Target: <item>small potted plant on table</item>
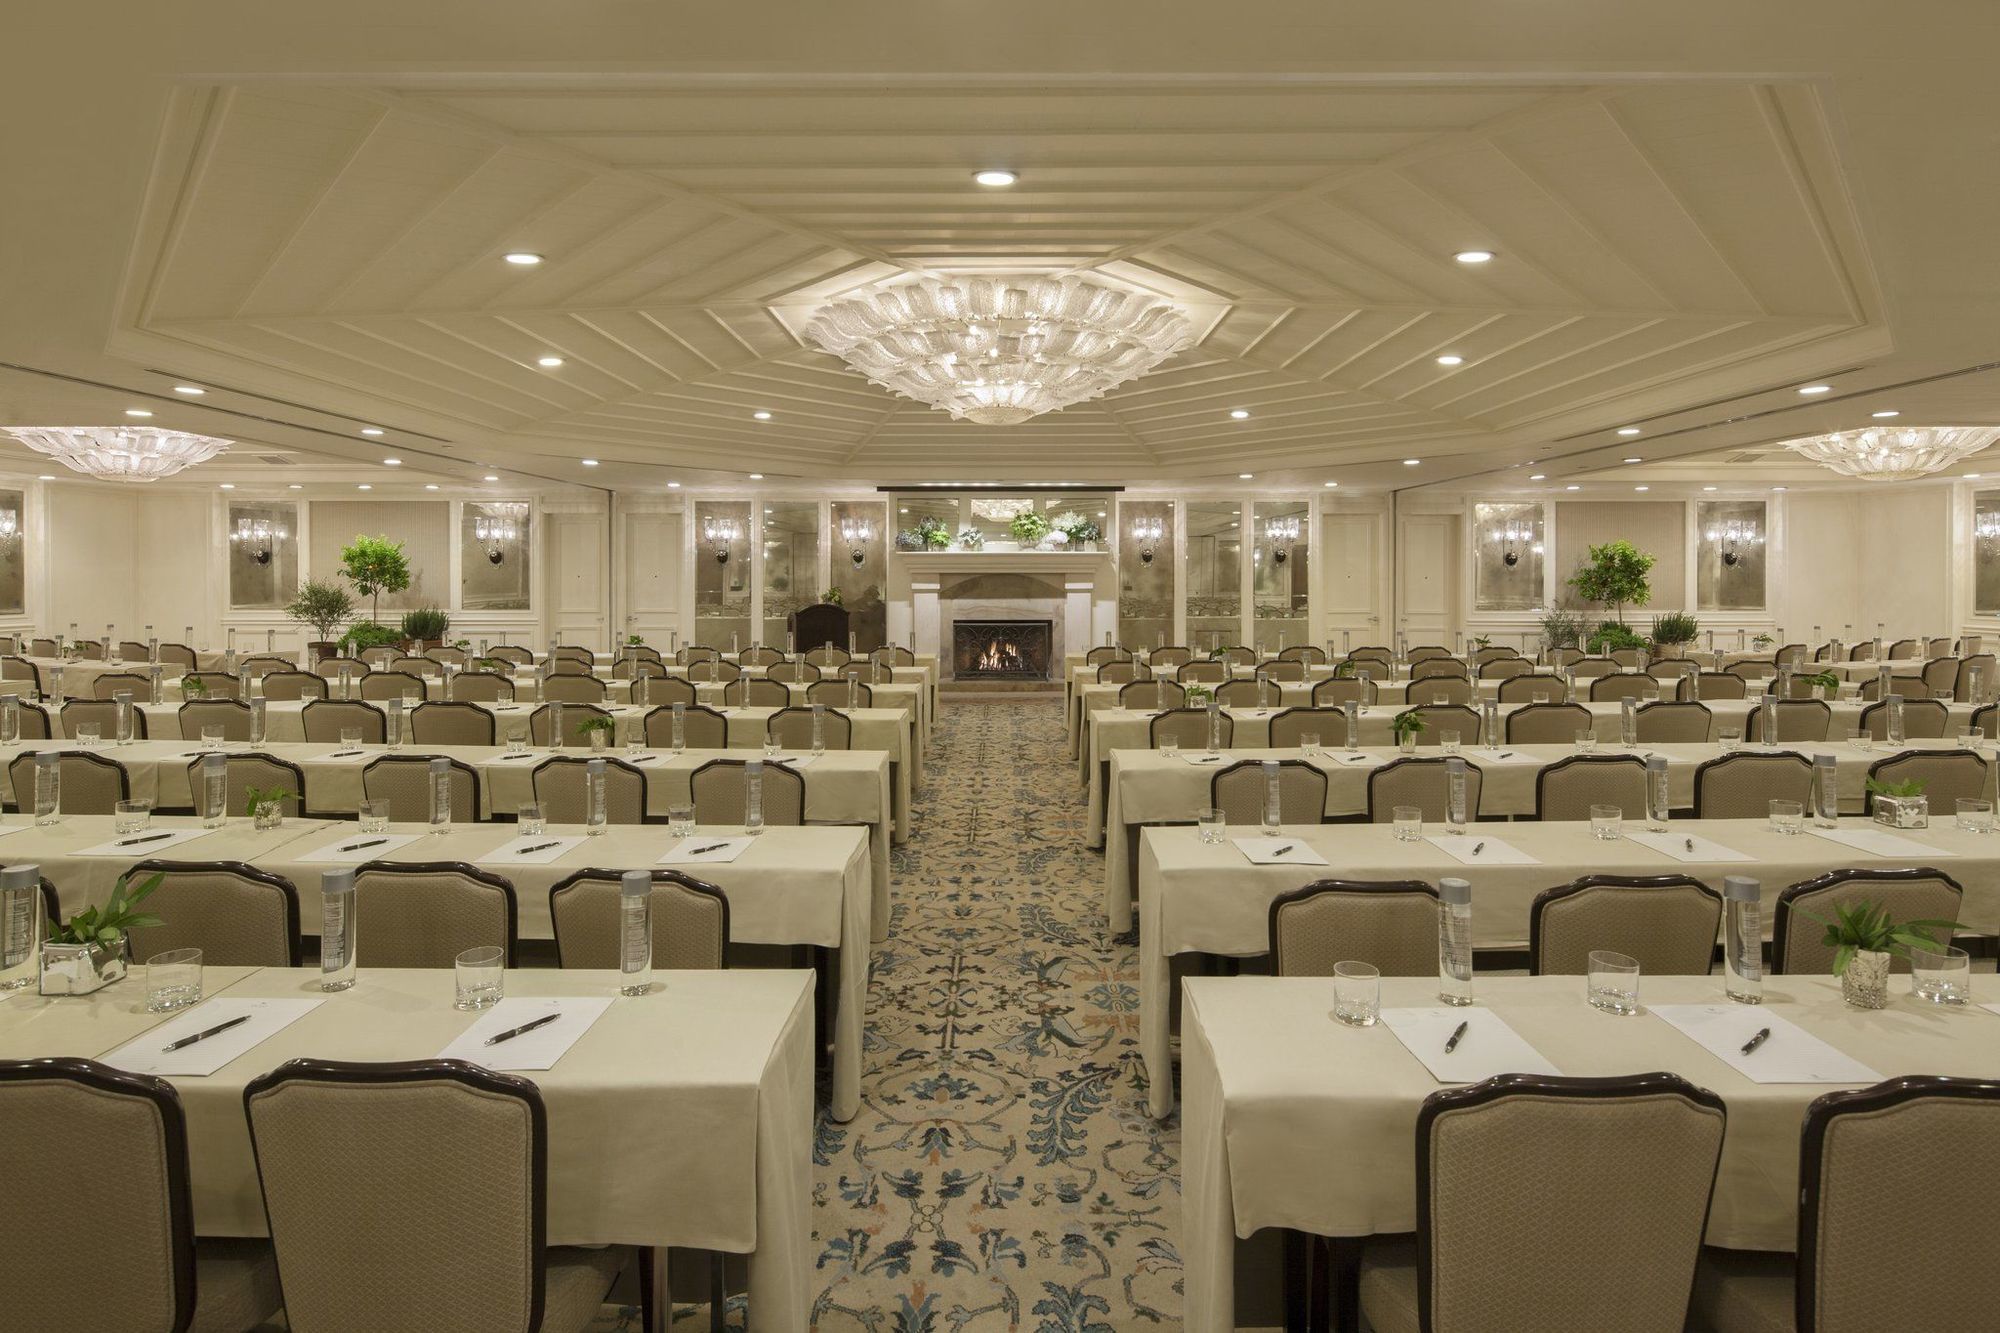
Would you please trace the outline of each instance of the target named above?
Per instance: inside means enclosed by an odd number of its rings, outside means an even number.
[[[1417,736],[1427,728],[1424,720],[1418,712],[1411,710],[1397,715],[1393,723],[1393,733],[1400,751],[1404,754],[1414,754]]]
[[[246,806],[245,813],[253,819],[254,828],[259,831],[273,830],[282,827],[285,803],[297,799],[293,794],[280,788],[266,789],[251,787],[246,790]]]
[[[1890,919],[1886,907],[1864,901],[1835,905],[1832,921],[1800,908],[1802,913],[1825,926],[1824,944],[1835,950],[1832,972],[1841,979],[1843,1001],[1855,1009],[1882,1009],[1888,1004],[1887,980],[1893,957],[1908,957],[1912,947],[1935,951],[1944,947],[1937,934],[1948,940],[1959,923],[1939,920],[1914,920],[1898,924]]]
[[[161,925],[160,919],[139,913],[136,909],[162,882],[163,874],[156,874],[135,889],[130,887],[129,875],[120,875],[105,906],[81,909],[65,924],[50,923],[49,936],[42,948],[38,993],[47,996],[90,994],[124,977],[130,965],[129,929]]]
[[[577,725],[575,734],[580,738],[587,738],[593,752],[603,752],[608,748],[614,731],[614,723],[610,718],[592,716],[584,719]]]

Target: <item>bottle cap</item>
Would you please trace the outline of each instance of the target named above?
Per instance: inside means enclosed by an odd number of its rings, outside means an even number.
[[[746,775],[755,777],[762,775],[763,763],[761,759],[746,760]]]
[[[0,869],[0,891],[6,891],[37,886],[40,880],[39,865],[35,863],[17,863]]]
[[[217,754],[205,756],[203,760],[204,772],[206,776],[212,776],[218,773],[226,772],[227,760],[225,756]]]
[[[1668,767],[1668,761],[1665,756],[1653,755],[1646,758],[1645,765],[1649,773],[1666,771]]]
[[[1262,760],[1261,765],[1263,773],[1266,778],[1271,778],[1277,775],[1279,767],[1278,760]]]
[[[55,767],[60,756],[58,752],[50,751],[36,753],[36,763],[38,768],[51,768]]]
[[[620,879],[620,897],[643,897],[650,894],[651,886],[651,877],[649,872],[644,870],[627,870],[622,873]]]
[[[587,773],[592,776],[601,776],[606,772],[607,760],[600,758],[595,758],[587,761]]]
[[[1453,776],[1463,775],[1466,771],[1466,759],[1456,756],[1451,756],[1446,759],[1449,774]]]
[[[114,703],[122,705],[129,705],[133,699],[133,695],[131,691],[116,691],[112,697]]]
[[[1439,880],[1440,899],[1444,904],[1456,906],[1469,906],[1471,902],[1471,887],[1468,881],[1462,878],[1446,877]]]
[[[353,890],[355,886],[356,870],[352,867],[341,867],[326,870],[322,872],[321,886],[323,894],[333,894]]]
[[[434,757],[429,762],[429,771],[433,777],[450,773],[450,759],[443,757]]]
[[[1758,902],[1761,896],[1760,883],[1757,879],[1745,876],[1728,876],[1724,878],[1725,897],[1731,901]]]
[[[1830,768],[1836,767],[1836,757],[1830,754],[1814,754],[1813,759],[1814,765]]]

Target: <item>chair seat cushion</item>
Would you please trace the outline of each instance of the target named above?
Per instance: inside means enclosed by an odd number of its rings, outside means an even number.
[[[281,1293],[272,1245],[264,1239],[198,1238],[196,1250],[196,1307],[190,1333],[243,1333],[258,1326],[280,1309]]]
[[[1696,1270],[1691,1328],[1701,1333],[1794,1333],[1796,1311],[1796,1268],[1792,1255],[1704,1248]]]
[[[541,1333],[572,1333],[583,1329],[596,1319],[612,1285],[632,1254],[628,1247],[597,1248],[556,1247],[546,1250],[545,1311]]]
[[[1416,1243],[1408,1239],[1370,1243],[1364,1248],[1359,1277],[1359,1306],[1368,1324],[1377,1333],[1420,1333]]]

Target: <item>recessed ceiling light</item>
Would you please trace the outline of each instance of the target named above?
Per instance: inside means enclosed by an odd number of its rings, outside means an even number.
[[[540,253],[521,251],[507,253],[502,257],[507,264],[523,267],[530,267],[541,264],[544,258]]]
[[[384,435],[384,430],[380,427],[370,427],[360,428],[359,433],[364,436],[373,437],[378,437]]]
[[[500,478],[494,474],[486,474],[483,479],[487,482],[497,482]]]
[[[681,488],[682,483],[675,481],[670,481],[666,484],[668,489],[677,489]]]
[[[1719,489],[1713,485],[1703,486],[1704,492],[1713,492]]]
[[[426,484],[424,488],[428,491],[435,491],[439,489],[438,484]]]
[[[1018,179],[1016,173],[1010,170],[997,168],[981,169],[973,173],[973,178],[977,184],[989,187],[1003,187],[1013,185]]]
[[[288,486],[289,489],[303,489],[303,485],[298,483],[293,483]]]
[[[1975,472],[1971,473],[1963,474],[1964,479],[1979,479],[1983,474]]]
[[[172,392],[186,396],[202,396],[207,391],[202,387],[190,385],[175,385]]]
[[[764,479],[762,473],[748,473],[748,479],[755,481]]]
[[[1325,488],[1334,488],[1339,485],[1338,481],[1328,481],[1323,484]]]
[[[1832,386],[1824,384],[1814,384],[1799,388],[1797,392],[1801,395],[1816,395],[1830,392]]]
[[[40,474],[37,480],[44,481],[53,481],[57,479],[53,474]]]
[[[1248,419],[1251,414],[1248,410],[1239,408],[1231,410],[1229,414],[1232,419],[1239,420]]]
[[[1463,357],[1455,354],[1445,354],[1437,357],[1436,361],[1440,366],[1453,367],[1463,364]]]
[[[1403,466],[1417,466],[1421,464],[1421,459],[1411,458],[1403,460]]]
[[[384,466],[396,467],[402,465],[402,460],[399,458],[386,458],[382,460]]]
[[[1635,427],[1625,427],[1618,429],[1617,434],[1626,437],[1636,436],[1642,433],[1641,428]]]
[[[1253,479],[1254,474],[1246,473],[1242,473],[1237,475],[1240,480],[1249,480]]]
[[[1537,481],[1545,479],[1546,474],[1531,474],[1529,479]]]
[[[1576,484],[1569,484],[1564,488],[1569,492],[1580,491],[1582,487]]]
[[[1623,463],[1628,465],[1641,463],[1644,460],[1638,456],[1627,456],[1622,459]]]
[[[1899,411],[1895,410],[1884,410],[1874,412],[1871,414],[1874,419],[1887,419],[1896,417],[1900,415]]]
[[[595,467],[599,465],[599,460],[590,458],[580,460],[582,466],[587,467]]]
[[[772,419],[772,413],[767,410],[758,410],[752,413],[754,419],[763,421]]]
[[[1633,488],[1638,492],[1645,492],[1650,490],[1649,486],[1645,485],[1638,485]]]
[[[153,416],[153,412],[146,409],[133,408],[125,410],[124,414],[129,417],[138,418],[149,418]]]
[[[1774,486],[1770,489],[1775,492],[1785,492],[1788,488],[1784,486]]]
[[[1491,261],[1495,256],[1493,251],[1473,249],[1458,252],[1453,256],[1456,261],[1462,264],[1473,265],[1484,264]]]
[[[219,489],[228,490],[232,490],[236,488],[233,483],[221,483]]]
[[[537,364],[544,368],[558,368],[564,364],[564,358],[550,354],[537,358]]]
[[[357,489],[362,490],[372,490],[372,484],[366,483],[357,484]]]

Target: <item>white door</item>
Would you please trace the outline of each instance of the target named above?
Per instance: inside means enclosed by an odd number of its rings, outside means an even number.
[[[607,540],[607,518],[604,514],[576,513],[551,513],[547,518],[549,562],[548,583],[551,633],[558,641],[604,651],[609,649]]]
[[[621,515],[622,537],[619,584],[622,597],[620,637],[639,635],[646,644],[666,653],[680,628],[683,517],[680,513],[628,512]]]
[[[1408,646],[1435,644],[1449,646],[1453,609],[1456,604],[1454,577],[1458,517],[1452,515],[1419,514],[1404,518],[1400,535],[1398,615]]]
[[[1321,515],[1321,537],[1325,639],[1338,648],[1388,644],[1382,625],[1379,517],[1373,514],[1332,512]]]

